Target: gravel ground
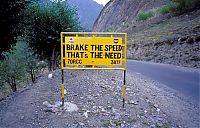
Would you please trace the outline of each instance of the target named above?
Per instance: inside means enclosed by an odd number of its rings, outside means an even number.
[[[174,91],[161,84],[151,80],[139,74],[135,74],[127,73],[127,94],[125,108],[122,108],[121,88],[123,84],[123,71],[98,71],[84,70],[82,71],[65,71],[65,87],[66,91],[65,100],[66,103],[72,103],[78,107],[77,111],[70,112],[63,108],[56,106],[60,100],[61,80],[61,71],[50,72],[54,75],[52,79],[48,79],[48,73],[45,73],[38,78],[36,83],[22,91],[11,96],[0,102],[0,128],[102,128],[106,127],[115,128],[199,128],[199,106],[196,106],[189,102],[189,100],[183,98]],[[52,105],[49,108],[48,104]]]

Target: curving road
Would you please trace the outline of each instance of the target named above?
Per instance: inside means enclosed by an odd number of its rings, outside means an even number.
[[[127,60],[127,71],[130,72],[140,73],[141,74],[152,79],[164,84],[169,87],[183,94],[184,96],[189,97],[190,97],[195,104],[197,104],[199,103],[200,83],[200,74],[198,69],[193,69],[185,68],[167,64],[160,64],[148,62],[131,60]]]

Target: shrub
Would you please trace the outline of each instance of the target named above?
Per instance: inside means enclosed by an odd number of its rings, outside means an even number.
[[[186,11],[187,10],[192,8],[197,7],[200,5],[200,1],[198,0],[172,0],[170,1],[174,2],[178,4],[178,8],[177,9],[182,12]]]
[[[172,12],[176,10],[178,6],[178,4],[174,2],[172,2],[168,3],[167,5],[165,5],[159,9],[159,13],[162,14],[164,14]]]
[[[138,13],[138,18],[139,22],[141,20],[147,20],[149,18],[154,16],[154,12],[151,11],[147,12],[142,11]]]
[[[4,60],[0,62],[1,63],[0,66],[0,71],[1,81],[2,81],[9,84],[13,92],[17,91],[17,86],[16,88],[17,82],[17,81],[22,79],[23,78],[25,73],[24,66],[25,66],[23,62],[22,55],[21,53],[20,55],[20,49],[17,49],[17,46],[15,46],[9,51],[11,52],[7,52],[3,53],[4,57]]]
[[[107,32],[114,32],[114,29],[112,27],[108,27],[106,31]]]
[[[39,61],[36,55],[34,55],[34,53],[30,46],[26,43],[26,41],[22,39],[22,40],[19,41],[16,46],[21,47],[21,50],[23,50],[19,52],[23,54],[22,57],[24,65],[25,72],[29,74],[31,78],[32,82],[35,82],[36,78],[36,74],[39,72],[39,68],[38,63]]]

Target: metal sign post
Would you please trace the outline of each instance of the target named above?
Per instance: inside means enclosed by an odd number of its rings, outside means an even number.
[[[61,70],[62,74],[61,72],[62,81],[61,94],[62,107],[63,105],[64,107],[64,70],[63,69]]]
[[[84,69],[89,70],[123,70],[124,72],[124,84],[122,88],[123,106],[124,107],[126,92],[126,80],[125,82],[126,74],[126,54],[127,34],[125,33],[104,33],[82,32],[61,32],[61,59],[62,81],[62,88],[61,90],[62,104],[64,107],[64,70],[80,70]]]
[[[123,104],[123,109],[125,105],[126,91],[126,70],[124,70],[124,80],[122,90]]]

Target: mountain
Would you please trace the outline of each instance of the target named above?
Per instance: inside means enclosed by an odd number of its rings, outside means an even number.
[[[73,6],[78,9],[77,10],[80,18],[80,20],[82,25],[86,30],[87,31],[91,31],[93,25],[96,19],[103,7],[103,6],[99,4],[92,0],[68,0],[69,4]]]
[[[79,14],[81,24],[85,31],[91,31],[92,29],[92,27],[96,19],[100,12],[103,8],[103,5],[101,5],[96,2],[92,0],[67,0],[69,4],[75,8],[76,10],[77,8],[78,16]],[[40,3],[46,3],[51,1],[55,1],[53,0],[39,0]]]
[[[180,11],[166,13],[160,12],[164,10],[165,12],[168,7],[173,7],[169,0],[111,0],[102,10],[100,14],[94,24],[92,31],[97,32],[101,31],[118,32],[125,32],[128,34],[127,57],[131,59],[156,62],[157,63],[164,63],[176,65],[186,67],[196,68],[200,68],[199,48],[200,44],[200,2],[196,4],[197,6],[183,13],[178,12]],[[144,17],[150,15],[150,18],[143,20],[139,20],[139,15],[140,17],[142,13]]]

